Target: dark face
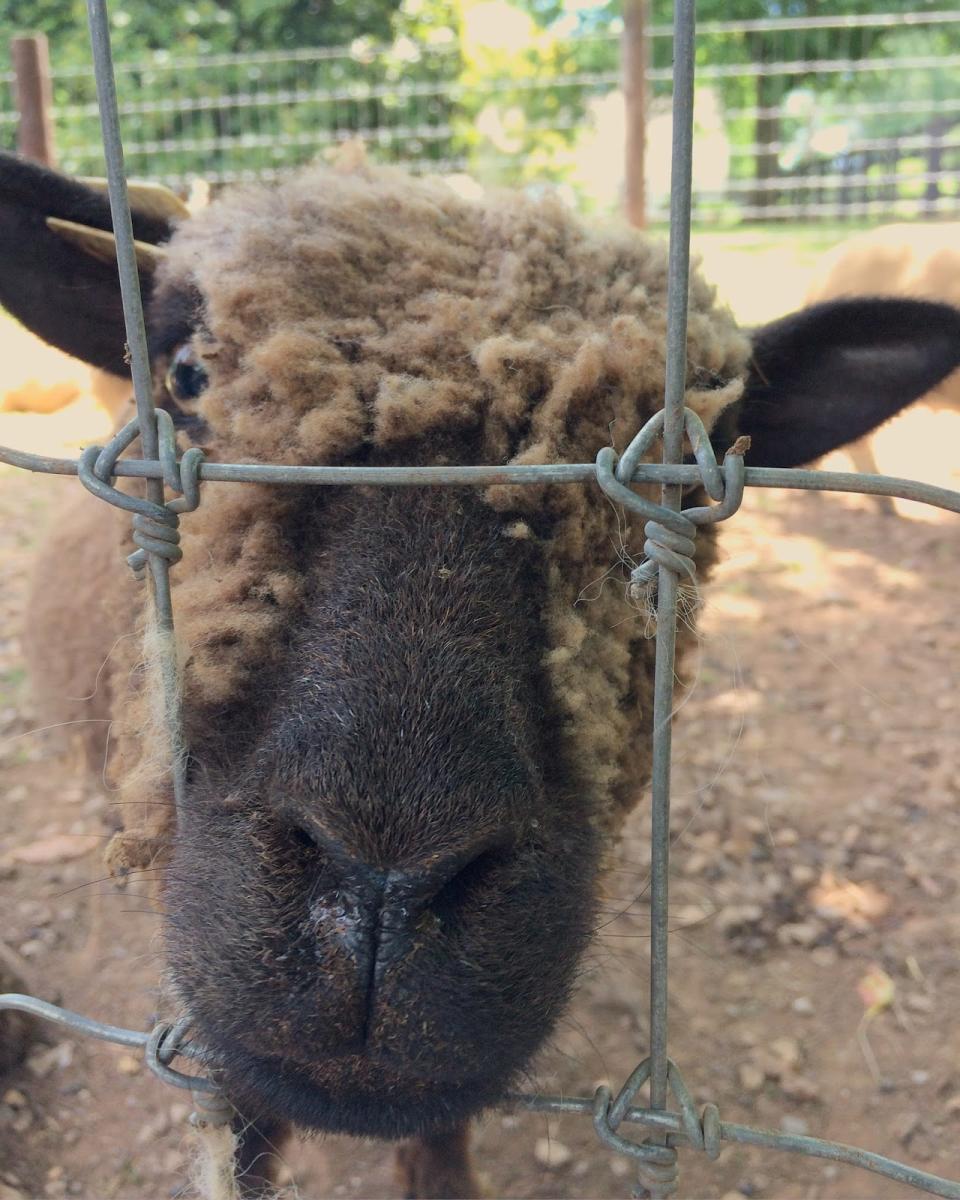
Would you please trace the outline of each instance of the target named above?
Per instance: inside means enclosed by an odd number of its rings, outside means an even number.
[[[564,1002],[591,926],[596,867],[591,825],[554,741],[555,721],[540,674],[542,577],[532,543],[503,537],[501,519],[471,493],[375,489],[342,497],[311,521],[309,494],[291,519],[308,584],[298,625],[272,673],[218,720],[196,713],[188,813],[180,825],[166,887],[168,949],[174,980],[202,1038],[222,1063],[226,1091],[248,1117],[266,1109],[312,1128],[394,1137],[452,1124],[498,1098],[546,1038]]]

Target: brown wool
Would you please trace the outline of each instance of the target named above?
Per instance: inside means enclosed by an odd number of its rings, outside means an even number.
[[[663,401],[667,266],[665,248],[630,231],[592,231],[557,201],[503,196],[467,203],[444,185],[361,164],[351,171],[310,168],[276,186],[236,189],[184,224],[175,235],[158,281],[159,303],[166,289],[192,284],[203,297],[205,331],[195,341],[211,377],[199,409],[211,432],[207,452],[216,460],[320,464],[350,463],[363,453],[382,463],[590,463],[605,444],[620,451]],[[641,558],[642,536],[592,485],[490,487],[485,499],[503,515],[506,534],[542,539],[549,575],[546,665],[563,715],[566,744],[592,788],[597,821],[611,831],[640,796],[648,775],[653,649],[626,595],[622,570],[603,583],[622,553]],[[182,520],[184,559],[171,572],[188,725],[246,689],[275,654],[300,599],[299,581],[282,531],[295,503],[292,489],[244,484],[206,484],[199,509]],[[687,403],[710,425],[741,391],[749,346],[728,312],[715,306],[713,290],[695,273],[690,288]],[[150,728],[144,694],[116,688],[124,727],[125,793],[161,801],[143,823],[114,844],[112,862],[126,867],[153,856],[169,831],[169,776],[144,751]],[[702,579],[714,556],[710,529],[701,531],[697,555]],[[681,651],[693,638],[684,627]]]

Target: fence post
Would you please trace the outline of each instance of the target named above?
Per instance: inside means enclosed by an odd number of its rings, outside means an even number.
[[[638,228],[646,227],[645,164],[648,49],[647,28],[647,0],[623,0],[623,29],[621,41],[621,59],[625,117],[624,173],[625,181],[624,207],[626,217],[630,224]]]
[[[48,42],[44,34],[30,34],[13,38],[10,44],[11,58],[15,79],[16,103],[19,115],[18,136],[18,151],[24,157],[50,167],[56,164],[52,108],[53,101]]]

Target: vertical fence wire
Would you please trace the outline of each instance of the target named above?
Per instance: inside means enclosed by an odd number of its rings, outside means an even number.
[[[142,457],[156,460],[160,455],[158,429],[145,327],[131,211],[126,180],[106,0],[86,0],[109,191],[128,350],[133,381]],[[174,800],[178,808],[184,804],[185,780],[180,728],[180,704],[168,559],[148,548],[147,561],[151,577],[156,638],[157,667],[161,674],[165,724],[169,743]],[[163,479],[146,479],[146,499],[161,507],[164,501]]]
[[[658,577],[656,664],[653,719],[650,1014],[651,1032],[651,1102],[654,1110],[667,1107],[667,1008],[669,827],[672,730],[678,579],[676,571],[661,564]],[[695,20],[695,0],[677,0],[674,12],[674,87],[668,292],[668,321],[665,405],[662,460],[666,465],[680,463],[682,455],[686,369],[687,308],[689,279]],[[662,485],[662,505],[674,511],[680,510],[682,488],[673,482]]]
[[[615,1124],[624,1119],[647,1123],[652,1146],[696,1145],[715,1157],[721,1139],[756,1144],[850,1162],[953,1200],[960,1200],[960,1185],[837,1143],[720,1123],[716,1108],[700,1122],[693,1111],[692,1100],[667,1056],[669,815],[677,603],[680,579],[676,568],[660,564],[657,577],[657,633],[653,724],[650,1002],[650,1056],[634,1074],[650,1080],[650,1110],[630,1109],[630,1081],[615,1104],[617,1117],[607,1142],[641,1160],[640,1183],[658,1197],[669,1195],[676,1183],[667,1160],[675,1149],[654,1151],[616,1139]],[[691,219],[695,17],[695,0],[676,0],[674,10],[673,108],[667,346],[661,468],[648,468],[647,478],[661,480],[661,506],[674,514],[680,511],[687,470],[682,467]],[[118,470],[112,459],[104,473],[145,477],[147,498],[154,505],[163,506],[165,478],[175,490],[187,492],[165,473],[174,450],[160,427],[154,404],[132,220],[125,175],[106,0],[87,0],[121,291],[137,408],[136,431],[140,434],[143,463]],[[376,468],[368,481],[363,468],[289,468],[266,465],[209,464],[207,478],[249,480],[270,477],[272,482],[412,484],[477,483],[492,471],[502,483],[504,468]],[[215,1091],[211,1081],[170,1070],[169,1061],[177,1053],[204,1060],[204,1051],[179,1042],[187,1026],[158,1026],[150,1036],[93,1022],[26,997],[0,996],[0,1009],[20,1009],[119,1044],[146,1046],[147,1061],[154,1073],[179,1087]],[[168,557],[150,548],[144,545],[151,575],[167,728],[169,733],[175,800],[183,804],[184,758],[181,747],[179,681],[177,677]],[[757,471],[752,482],[774,486],[835,487],[839,490],[902,494],[901,481],[855,477],[858,486],[841,487],[835,475],[804,472]],[[515,468],[524,483],[556,474],[558,482],[584,482],[593,477],[590,466]],[[598,1111],[595,1101],[544,1097],[514,1097],[525,1107],[540,1111]],[[0,460],[37,470],[76,470],[83,465],[1,451]],[[960,497],[928,487],[920,498],[960,512]],[[643,1170],[643,1163],[669,1167],[660,1178]],[[680,1106],[680,1115],[666,1110],[671,1089]],[[631,444],[638,459],[642,433]],[[202,469],[191,460],[194,481]]]

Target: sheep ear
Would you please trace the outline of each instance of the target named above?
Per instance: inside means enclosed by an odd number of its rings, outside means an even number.
[[[812,462],[830,451],[862,437],[933,388],[960,365],[960,309],[932,302],[897,298],[840,299],[807,308],[753,331],[750,373],[736,415],[736,433],[751,436],[748,465],[790,467]]]
[[[113,243],[109,199],[97,188],[5,153],[0,153],[0,304],[46,342],[93,365],[122,376],[129,373],[124,361],[125,333]],[[153,205],[146,211],[139,210],[133,190],[133,220],[144,301],[149,298],[152,270],[156,263],[159,245],[173,233],[172,214]]]

